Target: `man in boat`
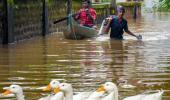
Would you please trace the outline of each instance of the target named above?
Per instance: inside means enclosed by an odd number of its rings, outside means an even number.
[[[82,7],[78,12],[76,16],[75,14],[75,20],[76,20],[81,24],[79,25],[86,26],[92,28],[93,28],[97,27],[95,25],[96,15],[96,11],[91,7],[91,3],[90,0],[84,0],[82,3]]]
[[[132,33],[128,28],[128,24],[126,19],[124,18],[123,17],[125,13],[125,8],[123,6],[119,6],[117,9],[118,16],[117,14],[117,16],[113,15],[112,15],[105,19],[109,20],[108,21],[107,26],[106,24],[105,32],[108,33],[111,28],[110,34],[110,38],[113,39],[123,40],[123,35],[124,31],[128,34],[133,36],[137,38],[138,39],[142,39],[141,35],[138,35],[138,36]]]

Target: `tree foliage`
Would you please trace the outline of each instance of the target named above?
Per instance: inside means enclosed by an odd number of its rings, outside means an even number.
[[[170,0],[161,0],[159,6],[158,5],[158,10],[163,11],[170,11]]]

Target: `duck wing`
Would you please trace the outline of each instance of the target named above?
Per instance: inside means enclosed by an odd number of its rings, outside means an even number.
[[[112,92],[103,98],[101,99],[104,100],[115,100],[114,92]]]
[[[157,93],[149,94],[145,96],[142,100],[162,100],[162,96],[164,92],[162,89],[161,91],[160,91]]]
[[[132,96],[124,98],[123,100],[143,100],[143,99],[145,96],[146,95],[140,94],[138,95]]]
[[[149,94],[140,94],[135,96],[131,96],[124,99],[122,100],[161,100],[162,98],[162,96],[164,92],[165,91],[161,90],[157,93]]]
[[[60,92],[56,94],[49,99],[50,100],[64,100],[64,93],[62,92]]]
[[[73,96],[73,100],[85,100],[89,97],[92,92],[81,92]]]

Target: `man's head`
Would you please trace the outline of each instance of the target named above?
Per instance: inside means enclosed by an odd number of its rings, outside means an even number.
[[[84,8],[88,8],[89,7],[91,2],[89,1],[91,0],[83,0],[82,3],[82,7]]]
[[[125,12],[125,8],[123,6],[119,6],[117,7],[118,17],[122,18],[123,17]]]

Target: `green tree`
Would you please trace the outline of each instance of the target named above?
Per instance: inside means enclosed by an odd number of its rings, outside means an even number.
[[[163,11],[161,10],[166,11],[170,11],[170,0],[160,0],[160,3],[158,8],[160,8],[157,10]]]

